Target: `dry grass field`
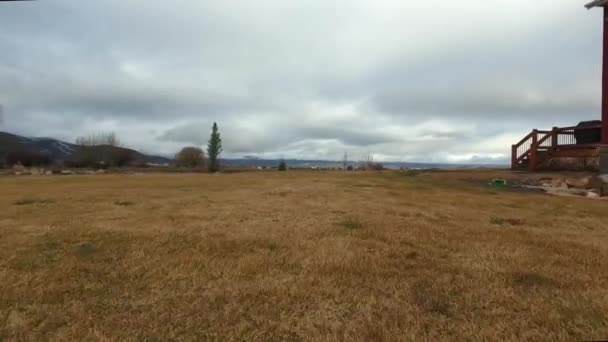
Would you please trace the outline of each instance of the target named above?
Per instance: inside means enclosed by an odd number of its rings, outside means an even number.
[[[465,175],[489,180],[493,173],[451,172],[416,175],[394,172],[289,172],[248,172],[229,174],[101,175],[53,177],[0,177],[0,340],[100,340],[222,340],[367,341],[438,340],[587,340],[608,339],[608,202],[578,198],[564,198],[497,190],[457,179]]]

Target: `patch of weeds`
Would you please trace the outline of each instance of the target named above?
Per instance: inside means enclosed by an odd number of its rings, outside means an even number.
[[[445,293],[443,288],[438,288],[434,287],[427,281],[421,281],[414,284],[410,289],[413,303],[428,313],[449,317],[452,315],[451,310],[450,298],[447,293]]]
[[[559,283],[552,279],[544,276],[537,273],[529,272],[516,272],[510,275],[512,282],[517,285],[525,287],[558,287]]]
[[[490,218],[490,223],[496,225],[504,225],[519,226],[524,224],[526,222],[522,219],[514,218],[506,218],[494,216]]]
[[[130,206],[134,205],[134,202],[128,201],[127,201],[118,200],[114,201],[114,204],[118,206]]]
[[[374,184],[366,183],[356,183],[351,185],[354,187],[367,188],[373,188],[374,186]]]
[[[77,254],[82,258],[89,258],[93,255],[96,250],[96,249],[93,243],[89,241],[87,241],[80,244],[77,249]]]
[[[60,243],[54,240],[49,240],[45,242],[44,243],[44,248],[47,250],[56,250],[59,248],[60,244]]]
[[[347,229],[348,230],[358,230],[363,228],[363,225],[359,222],[350,217],[344,219],[338,223],[341,226]]]
[[[50,204],[55,203],[55,200],[51,199],[35,198],[23,198],[25,199],[21,199],[14,202],[14,205],[18,205],[20,206],[24,205],[41,204]]]
[[[602,329],[608,326],[608,321],[606,315],[592,302],[585,300],[579,298],[577,301],[571,302],[565,302],[557,306],[558,311],[565,321],[574,321],[578,319],[588,323],[590,325],[595,329]]]
[[[280,247],[279,244],[273,241],[270,241],[267,245],[268,250],[272,252],[276,252],[279,248]]]
[[[490,223],[496,225],[504,225],[505,223],[505,219],[500,217],[491,217],[490,219]]]
[[[256,249],[261,250],[265,250],[273,253],[278,251],[282,247],[277,242],[272,240],[266,239],[255,239],[257,240],[253,240],[251,245],[252,251]]]
[[[10,267],[15,269],[29,271],[50,267],[58,260],[60,251],[61,244],[57,240],[42,238],[44,239],[35,242],[26,248],[19,250],[15,258],[11,259],[9,263]]]

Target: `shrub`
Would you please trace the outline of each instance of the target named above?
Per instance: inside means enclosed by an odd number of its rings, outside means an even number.
[[[506,218],[494,216],[490,218],[490,223],[497,225],[503,225],[507,224],[513,226],[517,226],[525,224],[525,222],[523,219],[515,218]]]
[[[118,206],[130,206],[134,205],[134,203],[130,201],[129,201],[118,200],[114,201],[114,204]]]
[[[201,148],[195,147],[184,147],[180,152],[176,154],[175,158],[176,162],[176,166],[181,167],[195,168],[196,167],[203,167],[205,164],[205,156],[204,152]]]
[[[490,223],[497,225],[503,225],[505,223],[505,219],[500,217],[491,217],[490,219]]]
[[[339,222],[338,224],[348,230],[358,230],[362,228],[364,226],[359,222],[357,221],[352,218],[348,217]]]
[[[368,163],[367,168],[367,169],[372,170],[378,170],[376,171],[384,170],[384,168],[383,164],[379,163]]]

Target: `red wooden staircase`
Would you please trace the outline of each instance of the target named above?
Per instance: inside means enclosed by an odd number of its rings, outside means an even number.
[[[563,163],[558,162],[565,160],[576,161],[576,169],[593,169],[597,163],[599,142],[589,143],[580,138],[583,131],[587,131],[588,134],[601,129],[601,125],[592,125],[594,126],[576,127],[554,127],[551,131],[534,130],[512,147],[511,168],[517,170],[537,171],[542,170],[555,170],[563,168]]]

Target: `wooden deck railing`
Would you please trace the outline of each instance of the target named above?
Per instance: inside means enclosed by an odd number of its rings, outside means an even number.
[[[512,145],[511,164],[514,170],[526,162],[530,171],[534,171],[537,167],[539,163],[543,153],[563,147],[572,147],[576,146],[585,147],[594,146],[600,143],[586,144],[577,143],[576,137],[576,133],[585,130],[594,130],[601,129],[601,125],[592,125],[594,126],[578,127],[574,126],[570,127],[554,127],[551,131],[543,130],[539,130],[535,129],[516,144]]]

